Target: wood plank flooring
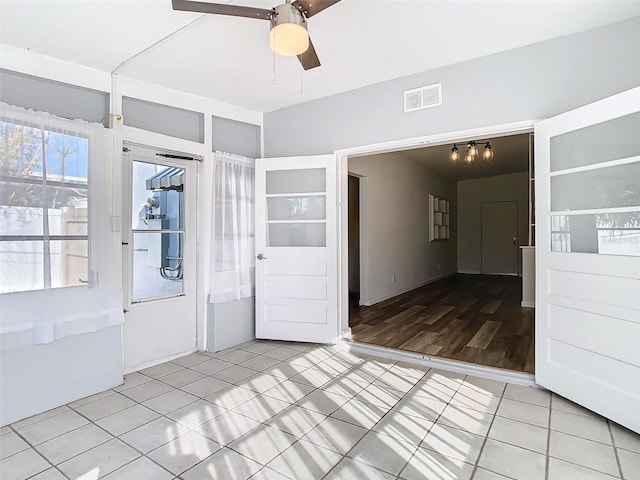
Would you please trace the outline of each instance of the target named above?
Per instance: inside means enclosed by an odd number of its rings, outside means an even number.
[[[534,309],[521,307],[521,277],[458,274],[368,307],[360,306],[354,301],[350,306],[351,340],[457,360],[530,373],[534,372]]]

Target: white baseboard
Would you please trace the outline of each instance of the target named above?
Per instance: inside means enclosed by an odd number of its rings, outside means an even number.
[[[520,385],[540,388],[535,382],[535,375],[498,368],[448,359],[368,344],[360,343],[343,339],[338,342],[337,346],[345,350],[351,351],[367,355],[374,355],[393,360],[410,362],[416,364],[444,370],[459,373]]]
[[[394,297],[408,292],[424,286],[455,274],[457,272],[453,271],[429,279],[425,281],[399,291],[386,294],[367,301],[361,299],[359,304],[362,306],[371,306],[375,304]]]
[[[148,362],[143,363],[135,366],[129,367],[124,368],[124,375],[134,372],[160,364],[188,355],[197,351],[195,348],[194,348],[169,356],[159,359]]]
[[[525,300],[521,301],[521,305],[522,307],[531,308],[535,308],[535,302],[533,301],[523,301]]]

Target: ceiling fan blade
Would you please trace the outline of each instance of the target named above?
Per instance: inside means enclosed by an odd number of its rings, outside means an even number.
[[[309,48],[303,53],[297,56],[304,69],[307,70],[315,68],[321,65],[311,39],[309,39]]]
[[[316,14],[340,1],[341,0],[297,0],[291,4],[302,11],[306,15],[304,16],[308,18]]]
[[[172,5],[174,10],[186,11],[209,14],[215,14],[269,20],[273,14],[272,10],[226,4],[221,4],[195,1],[191,0],[172,0]]]

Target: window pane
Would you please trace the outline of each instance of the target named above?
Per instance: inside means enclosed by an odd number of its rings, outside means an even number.
[[[326,192],[326,169],[322,168],[314,169],[299,169],[270,171],[266,172],[266,194],[272,194],[298,193],[319,192]]]
[[[21,291],[44,289],[43,271],[43,245],[42,241],[4,241],[0,243],[0,293],[16,292]]]
[[[307,196],[303,197],[267,197],[267,220],[324,220],[326,217],[326,196]]]
[[[88,172],[88,140],[85,138],[78,137],[55,132],[46,132],[46,146],[45,150],[46,168],[47,180],[87,186]]]
[[[0,206],[0,235],[7,236],[43,235],[43,212],[42,208],[36,207],[31,207],[9,206],[5,204]],[[5,187],[0,182],[0,189]]]
[[[51,268],[51,288],[74,286],[86,284],[89,280],[88,275],[88,240],[66,240],[56,240],[50,242]]]
[[[304,247],[322,247],[326,246],[326,223],[288,223],[286,224],[267,224],[267,232],[268,246],[273,247],[287,247],[291,246]]]
[[[572,174],[556,176],[551,178],[551,211],[558,211],[604,208],[640,206],[640,162],[631,164],[605,168]]]
[[[640,256],[640,208],[637,212],[589,215],[552,216],[551,250],[557,252],[572,252],[614,255],[621,255]]]
[[[183,261],[182,256],[184,240],[184,233],[155,233],[133,232],[133,279],[132,300],[136,301],[184,293],[183,282]]]
[[[551,171],[554,171],[588,165],[640,155],[640,138],[637,134],[640,130],[640,113],[636,113],[557,136],[551,139]]]
[[[184,169],[171,167],[149,163],[134,161],[133,166],[132,201],[132,228],[140,230],[180,230],[184,228],[183,192],[184,186]]]

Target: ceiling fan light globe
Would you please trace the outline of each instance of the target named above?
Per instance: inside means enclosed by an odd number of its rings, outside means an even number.
[[[305,27],[301,25],[292,23],[282,23],[272,27],[270,34],[270,45],[272,50],[277,53],[284,56],[293,56],[303,54],[309,47],[309,38],[308,33]]]

